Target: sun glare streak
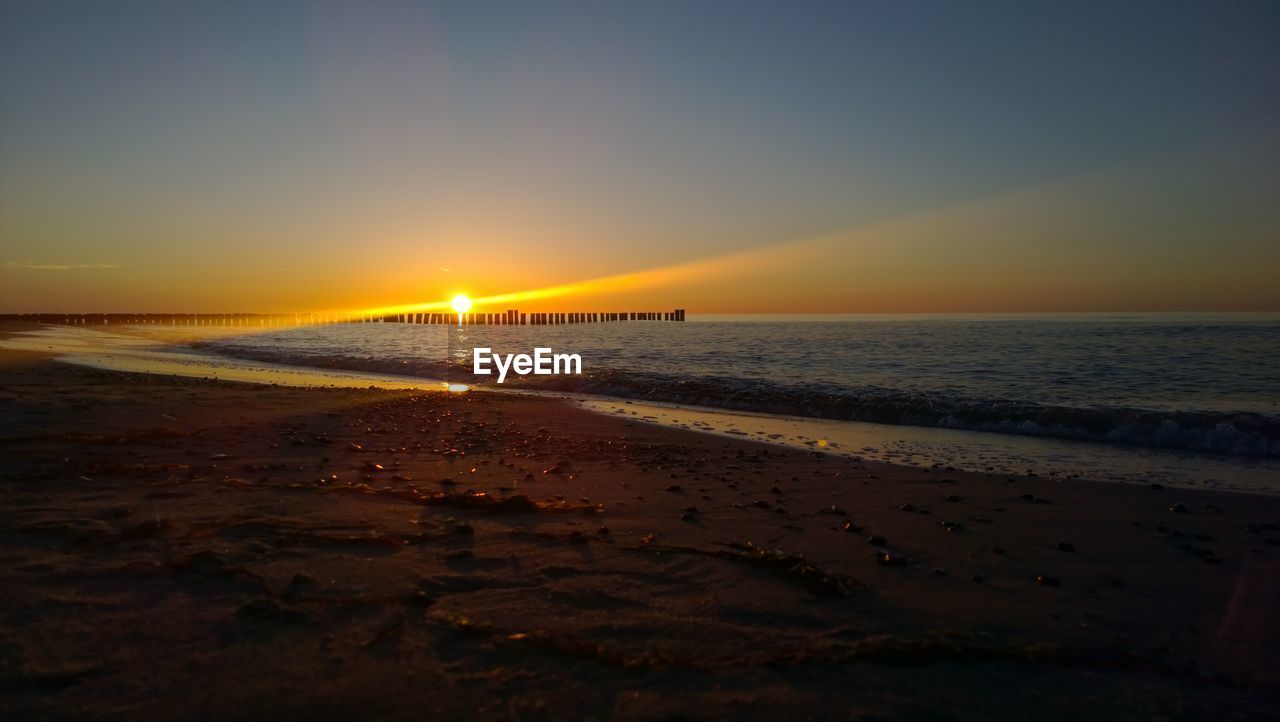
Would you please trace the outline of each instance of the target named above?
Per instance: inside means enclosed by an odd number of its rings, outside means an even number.
[[[694,286],[728,278],[742,277],[750,274],[771,273],[780,268],[791,268],[857,244],[870,251],[886,239],[893,239],[901,229],[945,214],[971,209],[975,203],[965,203],[866,224],[856,225],[821,234],[777,241],[770,244],[666,266],[513,292],[472,298],[460,293],[447,300],[375,307],[336,309],[297,314],[300,322],[289,325],[305,326],[320,323],[339,323],[364,320],[373,321],[392,316],[442,312],[465,313],[476,307],[509,308],[515,304],[569,297],[601,297],[634,291],[681,285]],[[276,326],[262,329],[240,328],[239,333],[267,332]],[[459,311],[455,303],[461,299],[467,301],[466,311]]]
[[[780,240],[769,244],[677,264],[550,286],[476,298],[473,303],[478,306],[497,306],[575,296],[604,296],[632,291],[685,284],[691,285],[751,274],[769,273],[776,269],[793,269],[848,250],[852,245],[871,253],[889,243],[912,240],[912,233],[922,237],[934,237],[951,223],[970,224],[983,213],[1006,213],[1020,204],[1057,197],[1063,190],[1098,181],[1097,173],[1060,179],[1054,182],[988,195],[865,223],[860,223],[818,234]],[[371,315],[448,310],[449,302],[442,301],[364,310]]]
[[[1053,189],[1037,187],[972,200],[863,224],[859,224],[816,235],[781,240],[770,244],[672,265],[537,288],[469,299],[473,307],[495,306],[501,308],[514,304],[577,296],[601,297],[633,291],[680,285],[690,285],[782,268],[792,268],[857,244],[869,250],[889,239],[897,238],[903,231],[932,221],[943,220],[1035,193]],[[456,311],[452,300],[445,300],[331,312],[340,316],[374,318],[403,314]]]
[[[692,285],[795,265],[831,253],[833,248],[844,248],[853,243],[874,244],[877,237],[905,224],[928,218],[932,213],[919,213],[903,217],[844,228],[823,234],[782,240],[766,245],[661,267],[616,274],[544,287],[474,298],[459,294],[449,300],[349,309],[334,309],[313,314],[337,320],[376,319],[390,316],[442,312],[467,313],[473,308],[485,306],[503,308],[514,304],[577,296],[603,297],[627,292],[680,285]],[[461,298],[468,303],[464,312],[457,309]],[[955,208],[945,207],[933,212],[944,212]]]
[[[450,300],[361,309],[345,313],[372,317],[453,310],[462,314],[454,304],[461,298],[467,299],[468,308],[484,306],[505,306],[518,303],[576,296],[606,296],[630,291],[706,281],[765,267],[776,260],[776,256],[800,241],[780,244],[667,266],[526,290],[480,297],[471,299],[461,295]]]

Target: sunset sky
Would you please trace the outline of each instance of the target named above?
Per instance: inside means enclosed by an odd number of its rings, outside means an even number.
[[[299,311],[443,301],[459,291],[480,297],[575,283],[570,294],[517,304],[526,310],[687,309],[694,312],[1280,310],[1280,4],[1273,2],[817,2],[443,3],[389,2],[2,2],[0,6],[0,311]]]

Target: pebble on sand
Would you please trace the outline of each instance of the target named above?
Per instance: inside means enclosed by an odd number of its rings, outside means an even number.
[[[892,567],[905,566],[909,563],[906,556],[886,551],[877,554],[877,563],[883,566],[894,566]]]

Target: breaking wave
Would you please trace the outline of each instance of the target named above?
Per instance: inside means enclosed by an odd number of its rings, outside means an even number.
[[[1280,416],[1252,412],[1176,411],[1104,406],[1063,406],[1016,400],[866,387],[835,390],[807,383],[703,376],[689,378],[645,372],[608,369],[589,371],[580,376],[529,376],[514,380],[509,377],[504,387],[559,391],[734,410],[830,419],[967,430],[1239,455],[1280,457]],[[367,371],[463,381],[477,386],[468,366],[410,359],[390,359],[274,350],[220,343],[205,350],[243,358],[334,369]]]

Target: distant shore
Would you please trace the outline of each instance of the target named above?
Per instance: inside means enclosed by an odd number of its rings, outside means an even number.
[[[1,716],[16,719],[308,718],[313,719],[779,719],[1265,719],[1280,702],[1280,497],[912,468],[806,452],[591,413],[559,399],[493,394],[294,388],[120,373],[53,363],[45,353],[0,351],[0,486],[3,490]]]

